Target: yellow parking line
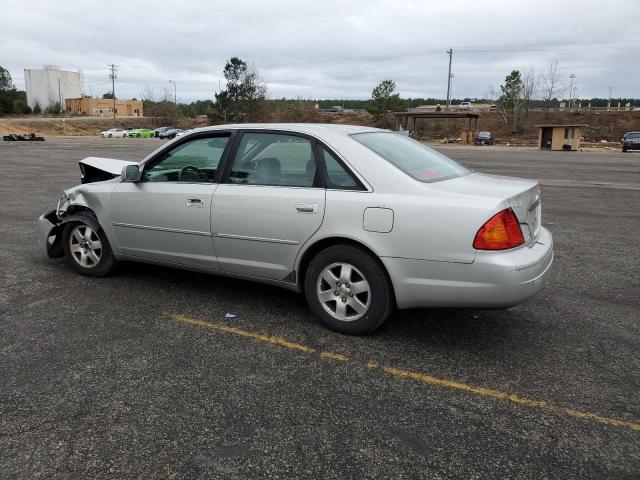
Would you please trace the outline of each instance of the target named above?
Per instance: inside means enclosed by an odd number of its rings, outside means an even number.
[[[499,399],[541,410],[564,414],[577,418],[594,421],[600,423],[640,431],[640,424],[606,417],[593,413],[558,406],[544,400],[532,400],[514,394],[445,379],[417,372],[391,367],[382,367],[382,371],[395,377],[409,379],[430,385],[458,390],[481,396]],[[172,319],[180,322],[217,330],[266,343],[306,353],[315,353],[316,349],[278,337],[262,334],[241,329],[224,324],[190,318],[183,315],[171,314]],[[319,357],[347,362],[352,359],[345,355],[332,352],[321,351]],[[370,369],[376,369],[380,366],[375,362],[369,361],[364,364]]]
[[[323,352],[319,355],[323,358],[328,358],[340,361],[345,362],[350,360],[350,358],[344,355],[336,353],[330,352]]]
[[[282,338],[257,333],[244,330],[219,323],[213,323],[201,320],[189,318],[183,315],[177,315],[173,314],[172,318],[183,323],[188,323],[233,334],[267,343],[273,344],[293,350],[297,350],[307,353],[315,352],[315,349],[293,342],[288,341]]]
[[[517,395],[486,388],[469,385],[460,382],[452,381],[424,374],[391,367],[387,367],[382,370],[396,377],[407,378],[428,384],[460,390],[482,396],[491,397],[509,401],[514,403],[552,412],[563,413],[577,418],[588,419],[601,423],[627,428],[640,431],[640,423],[635,423],[606,417],[596,414],[558,406],[543,400],[533,400],[521,397]]]

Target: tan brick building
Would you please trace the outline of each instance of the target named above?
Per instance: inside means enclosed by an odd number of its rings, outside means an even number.
[[[113,117],[114,100],[110,99],[101,99],[82,97],[80,98],[65,99],[66,114],[70,115],[97,116]],[[116,112],[116,116],[121,117],[143,117],[143,105],[141,101],[137,100],[122,100],[116,99],[115,104]]]

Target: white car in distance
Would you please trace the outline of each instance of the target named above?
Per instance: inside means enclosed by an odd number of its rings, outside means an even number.
[[[119,128],[113,128],[108,130],[104,131],[100,134],[102,138],[124,138],[128,137],[128,135],[127,130]]]

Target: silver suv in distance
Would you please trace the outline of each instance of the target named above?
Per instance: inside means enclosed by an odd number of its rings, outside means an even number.
[[[91,157],[81,160],[82,184],[65,191],[56,208],[40,217],[42,247],[50,258],[66,256],[77,271],[88,276],[105,276],[121,261],[142,261],[264,282],[303,292],[313,313],[325,326],[341,332],[361,335],[378,327],[394,308],[431,307],[474,307],[505,308],[522,303],[540,290],[553,260],[552,234],[542,226],[540,190],[536,181],[475,173],[413,139],[389,131],[359,126],[304,124],[240,124],[199,129],[173,140],[138,162]]]

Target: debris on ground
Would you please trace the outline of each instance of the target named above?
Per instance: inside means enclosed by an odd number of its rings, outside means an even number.
[[[11,134],[2,137],[4,141],[45,141],[44,137],[39,137],[34,133],[28,133],[20,135],[20,134],[11,133]]]

